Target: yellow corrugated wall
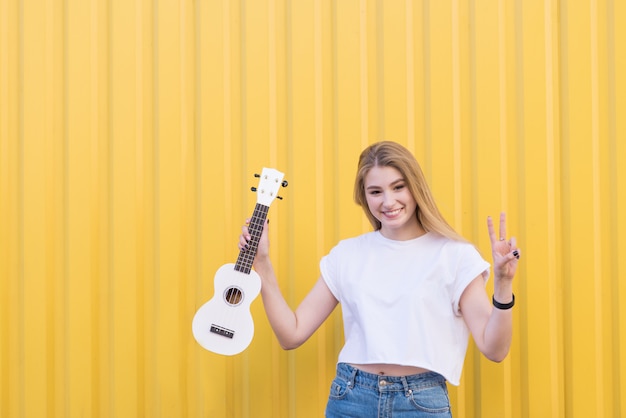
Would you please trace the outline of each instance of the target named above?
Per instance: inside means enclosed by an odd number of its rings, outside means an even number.
[[[158,0],[0,0],[0,416],[9,418],[72,417],[321,417],[342,339],[339,311],[302,347],[289,353],[280,350],[265,318],[260,297],[252,306],[257,332],[247,352],[231,358],[206,352],[192,339],[191,320],[196,310],[213,295],[213,274],[220,265],[236,260],[239,228],[255,205],[253,174],[265,166],[283,170],[290,185],[270,209],[273,260],[285,295],[294,308],[318,277],[318,260],[340,239],[369,230],[366,220],[351,198],[356,159],[363,146],[380,139],[393,139],[411,148],[421,162],[441,208],[451,223],[489,255],[485,218],[504,209],[509,215],[509,231],[517,236],[523,256],[516,282],[514,341],[510,355],[501,365],[488,362],[471,345],[460,388],[450,388],[455,417],[626,417],[626,2],[619,0],[426,0],[422,1]]]

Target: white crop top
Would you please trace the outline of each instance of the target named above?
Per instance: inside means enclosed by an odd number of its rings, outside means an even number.
[[[358,364],[397,364],[424,368],[442,374],[452,385],[459,385],[463,365],[468,344],[469,331],[459,311],[459,300],[464,290],[472,280],[481,275],[487,283],[490,265],[480,255],[473,245],[456,241],[431,233],[406,241],[395,241],[386,238],[376,231],[341,241],[320,261],[321,273],[329,289],[341,304],[344,324],[345,344],[339,355],[338,362]]]

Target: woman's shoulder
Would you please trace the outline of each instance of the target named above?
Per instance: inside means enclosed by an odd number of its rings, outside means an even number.
[[[435,233],[428,233],[429,237],[427,245],[433,250],[439,252],[444,253],[450,256],[459,256],[481,254],[473,243],[469,241],[456,239]]]
[[[444,245],[451,248],[471,248],[475,247],[473,243],[467,240],[462,239],[458,239],[451,237],[445,236],[439,233],[435,232],[430,232],[427,234],[429,238],[432,243],[439,243],[440,245]]]
[[[376,236],[377,232],[375,231],[371,231],[355,236],[340,239],[329,251],[328,255],[341,258],[355,254],[360,254],[366,251],[368,251],[375,247]]]
[[[345,238],[339,240],[335,246],[335,248],[348,248],[359,247],[363,245],[366,245],[374,240],[377,233],[376,231],[371,231],[359,235]]]

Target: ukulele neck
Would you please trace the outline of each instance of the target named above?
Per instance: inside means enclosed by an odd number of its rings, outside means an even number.
[[[251,238],[248,242],[248,248],[240,250],[238,258],[234,268],[237,271],[249,274],[251,270],[257,251],[264,224],[270,207],[257,203],[250,221],[248,228]]]

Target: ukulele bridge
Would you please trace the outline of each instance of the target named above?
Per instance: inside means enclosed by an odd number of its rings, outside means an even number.
[[[213,324],[212,324],[210,328],[210,332],[219,335],[232,339],[234,336],[235,332],[226,328]]]

